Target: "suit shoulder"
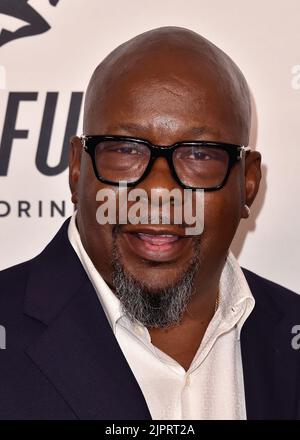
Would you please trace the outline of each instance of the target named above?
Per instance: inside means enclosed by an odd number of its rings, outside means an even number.
[[[24,291],[27,282],[29,269],[32,260],[28,260],[28,261],[20,263],[0,271],[0,303],[7,301],[9,296],[10,297],[15,294],[19,294],[18,295]]]
[[[31,263],[32,259],[25,261],[9,267],[4,269],[0,270],[0,278],[1,282],[11,281],[15,280],[24,274],[28,272],[28,269]]]
[[[297,293],[281,285],[259,275],[247,269],[242,268],[247,281],[255,299],[262,299],[262,297],[267,297],[275,301],[280,308],[285,308],[289,310],[296,308],[299,314],[300,308],[300,295]]]

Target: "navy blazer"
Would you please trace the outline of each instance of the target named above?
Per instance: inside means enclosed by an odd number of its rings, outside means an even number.
[[[62,419],[151,420],[151,416],[142,392],[117,342],[94,289],[68,239],[67,232],[69,219],[67,219],[51,242],[37,257],[0,272],[0,324],[6,328],[6,349],[0,349],[0,419]],[[243,270],[257,305],[244,324],[241,335],[241,342],[247,419],[300,419],[300,351],[292,348],[292,327],[300,323],[300,296],[247,270]]]

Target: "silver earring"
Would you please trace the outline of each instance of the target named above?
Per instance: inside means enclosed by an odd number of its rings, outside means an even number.
[[[249,217],[250,213],[250,208],[246,203],[244,206],[247,213],[247,217]]]

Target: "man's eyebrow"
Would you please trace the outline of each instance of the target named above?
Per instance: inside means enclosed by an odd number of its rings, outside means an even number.
[[[187,129],[185,133],[185,136],[201,136],[206,134],[219,135],[219,134],[218,130],[216,130],[206,125],[205,126],[201,126],[197,127],[197,126]],[[118,124],[115,128],[120,129],[127,132],[131,134],[137,132],[146,132],[146,131],[148,127],[138,124],[129,122],[127,123]]]
[[[141,125],[129,122],[127,123],[118,124],[115,128],[118,129],[120,129],[129,133],[135,132],[138,131],[144,131],[148,128],[145,126]]]
[[[219,131],[212,128],[208,126],[204,126],[200,127],[193,127],[187,130],[186,134],[197,136],[201,136],[204,134],[206,134],[219,135]]]

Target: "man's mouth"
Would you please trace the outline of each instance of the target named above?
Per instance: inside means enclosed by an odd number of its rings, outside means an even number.
[[[161,229],[130,229],[124,229],[123,234],[126,243],[129,247],[131,252],[145,259],[152,261],[165,262],[173,260],[178,258],[184,249],[188,242],[190,242],[190,238],[184,235],[182,231]]]
[[[154,246],[160,246],[160,247],[166,244],[173,243],[173,242],[178,240],[179,236],[178,235],[166,234],[162,234],[156,235],[145,233],[137,233],[138,238]]]

